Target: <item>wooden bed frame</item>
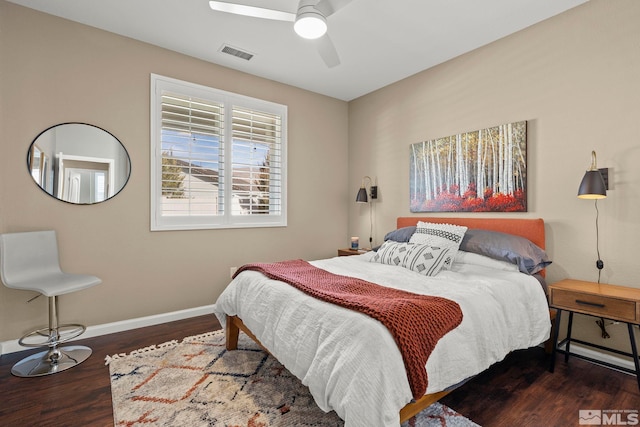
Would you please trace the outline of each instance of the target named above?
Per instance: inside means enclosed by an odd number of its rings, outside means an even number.
[[[527,238],[541,248],[545,249],[545,236],[544,221],[540,219],[481,218],[443,217],[397,217],[397,228],[415,225],[419,221],[454,224],[466,226],[471,229],[482,229],[507,233]],[[227,316],[226,323],[226,350],[236,350],[240,331],[247,335],[266,351],[269,352],[246,326],[238,316]],[[400,410],[400,423],[406,421],[453,391],[456,387],[452,387],[446,390],[426,395],[415,401],[409,403]]]

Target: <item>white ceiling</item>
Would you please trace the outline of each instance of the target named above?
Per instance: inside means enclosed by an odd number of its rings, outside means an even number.
[[[329,34],[340,56],[341,64],[329,69],[317,53],[314,41],[301,39],[293,31],[292,23],[232,15],[211,10],[206,0],[10,0],[14,3],[139,40],[234,69],[343,100],[351,100],[513,33],[583,3],[588,0],[355,0],[328,18]],[[296,12],[298,0],[236,0],[243,4]],[[249,62],[220,52],[224,44],[255,54]]]

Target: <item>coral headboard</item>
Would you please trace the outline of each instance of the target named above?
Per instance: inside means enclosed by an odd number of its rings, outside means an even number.
[[[541,218],[533,219],[486,218],[439,217],[397,217],[397,228],[415,225],[420,221],[438,223],[446,223],[465,226],[471,229],[482,229],[502,232],[527,238],[532,242],[541,248],[545,250],[545,235],[544,222]]]

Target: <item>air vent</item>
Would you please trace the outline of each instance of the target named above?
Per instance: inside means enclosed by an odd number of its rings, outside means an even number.
[[[228,45],[223,45],[220,51],[227,54],[243,59],[249,61],[254,55],[254,54],[235,48]]]

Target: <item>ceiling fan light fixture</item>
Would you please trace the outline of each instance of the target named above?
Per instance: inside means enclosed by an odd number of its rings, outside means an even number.
[[[298,13],[294,26],[295,32],[301,37],[308,39],[316,39],[321,37],[327,32],[327,25],[325,17],[315,9],[311,8],[311,10]]]

